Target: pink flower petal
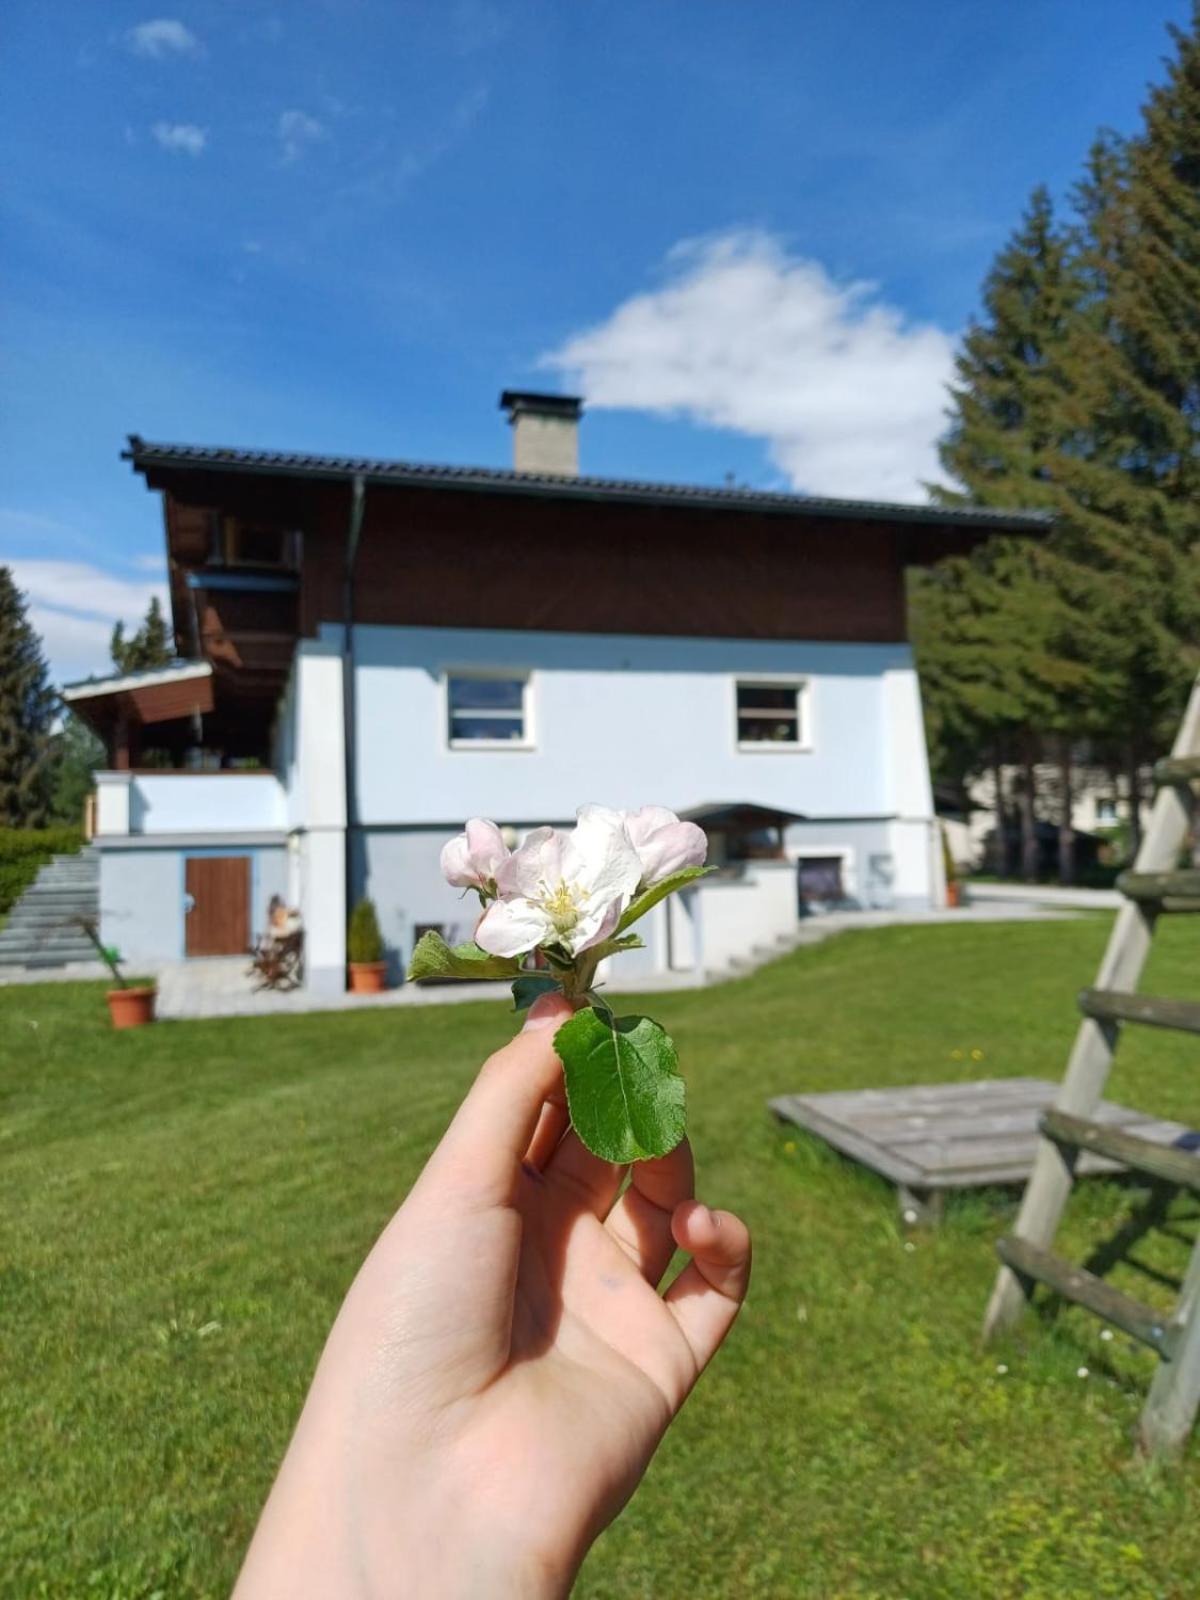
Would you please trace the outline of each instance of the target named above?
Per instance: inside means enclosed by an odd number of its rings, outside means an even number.
[[[626,817],[626,828],[640,859],[643,884],[648,887],[685,868],[703,865],[707,855],[708,841],[702,830],[693,823],[680,820],[674,813],[663,807],[646,807]]]
[[[461,833],[453,838],[443,847],[440,857],[441,870],[448,883],[455,887],[464,888],[478,887],[478,877],[471,859],[471,855],[466,833]]]

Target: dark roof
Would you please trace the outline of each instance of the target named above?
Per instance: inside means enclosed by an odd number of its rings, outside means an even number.
[[[361,476],[368,485],[451,489],[567,499],[678,506],[820,518],[977,527],[983,530],[1034,533],[1048,529],[1053,521],[1049,512],[971,507],[945,507],[809,496],[771,491],[530,473],[483,467],[421,464],[394,460],[150,442],[132,433],[124,455],[140,473],[156,468],[228,472],[337,481]]]

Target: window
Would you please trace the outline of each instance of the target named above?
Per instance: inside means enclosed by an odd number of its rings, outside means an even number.
[[[528,706],[529,680],[525,675],[449,672],[446,679],[447,692],[448,738],[451,747],[528,747],[531,743]]]
[[[298,537],[294,532],[275,526],[251,524],[231,516],[224,519],[224,558],[227,565],[293,569],[297,567],[297,549]]]
[[[1116,825],[1118,819],[1116,801],[1112,798],[1099,798],[1096,803],[1096,824],[1102,826]]]
[[[736,687],[737,744],[741,747],[797,749],[803,747],[807,739],[804,712],[805,687],[802,682],[758,681],[738,680]]]

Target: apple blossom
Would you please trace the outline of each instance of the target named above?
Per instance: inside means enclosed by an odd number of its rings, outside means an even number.
[[[442,849],[442,871],[452,886],[475,889],[485,909],[472,940],[451,947],[436,929],[426,930],[415,947],[407,973],[411,980],[455,978],[512,982],[514,1010],[524,1010],[545,994],[559,991],[580,1007],[556,1032],[553,1045],[562,1062],[571,1123],[584,1145],[602,1159],[620,1164],[663,1156],[676,1146],[685,1133],[685,1089],[673,1041],[657,1023],[645,1016],[618,1017],[593,987],[602,956],[644,946],[639,934],[626,931],[665,897],[703,876],[707,842],[701,830],[665,808],[650,806],[628,813],[596,805],[581,807],[574,830],[537,827],[515,850],[496,824],[476,817]],[[544,958],[540,969],[529,968],[525,958],[535,950]]]
[[[641,862],[617,813],[585,806],[572,833],[550,828],[536,828],[499,868],[496,879],[498,899],[490,904],[476,932],[476,941],[482,950],[498,956],[518,956],[544,944],[574,956],[611,936],[641,877]]]
[[[626,830],[641,862],[643,887],[651,887],[685,868],[704,866],[708,846],[707,836],[695,823],[682,820],[666,807],[646,806],[624,814]]]
[[[476,818],[468,821],[464,832],[457,835],[446,844],[441,853],[440,862],[443,875],[453,887],[474,888],[484,895],[494,895],[497,875],[511,855],[501,831],[494,822]]]

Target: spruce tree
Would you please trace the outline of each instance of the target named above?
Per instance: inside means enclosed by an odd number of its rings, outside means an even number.
[[[1051,548],[1037,551],[1004,540],[913,584],[914,637],[937,760],[949,746],[974,755],[966,763],[974,774],[989,764],[995,773],[997,844],[1004,842],[1001,767],[1014,762],[1022,769],[1017,789],[1021,827],[1022,875],[1033,877],[1038,863],[1033,771],[1039,758],[1052,749],[1063,763],[1065,788],[1071,725],[1082,723],[1089,692],[1087,656],[1069,598],[1087,587],[1086,578]],[[1054,508],[1060,502],[1051,467],[1063,438],[1060,362],[1083,291],[1067,235],[1056,225],[1049,194],[1035,189],[1021,224],[997,258],[984,285],[984,316],[970,327],[957,360],[948,431],[940,447],[941,460],[958,487],[930,486],[939,503]],[[1069,818],[1062,830],[1061,873],[1070,878],[1073,855]]]
[[[1082,296],[1082,282],[1072,260],[1069,237],[1056,224],[1049,192],[1041,186],[1034,191],[1020,225],[996,259],[983,289],[984,318],[970,326],[956,361],[956,382],[952,385],[950,423],[939,450],[942,465],[961,488],[930,487],[938,503],[1053,508],[1056,498],[1047,463],[1060,439],[1060,363],[1068,329]]]
[[[56,701],[49,682],[40,639],[27,617],[24,597],[17,588],[10,569],[0,565],[0,827],[36,827],[44,824],[47,818],[52,725]]]
[[[137,630],[126,640],[123,625],[120,621],[114,627],[109,647],[115,669],[125,675],[168,665],[174,658],[174,649],[159,600],[156,596],[151,598],[145,618]]]
[[[1057,467],[1065,499],[1059,540],[1062,546],[1106,578],[1095,615],[1109,660],[1119,663],[1118,692],[1106,719],[1126,750],[1132,785],[1140,764],[1169,740],[1200,657],[1200,36],[1200,9],[1189,33],[1172,29],[1177,52],[1144,108],[1142,132],[1126,142],[1107,136],[1095,145],[1076,197],[1083,233],[1078,260],[1085,284],[1086,310],[1073,327],[1064,361],[1066,402],[1073,429]]]

